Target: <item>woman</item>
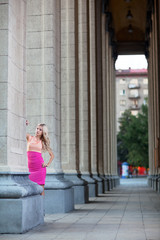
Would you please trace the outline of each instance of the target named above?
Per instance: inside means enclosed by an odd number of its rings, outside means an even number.
[[[26,135],[27,143],[27,150],[28,162],[28,166],[30,174],[29,177],[31,181],[35,182],[43,187],[43,191],[41,195],[44,195],[44,189],[46,174],[46,167],[48,167],[51,163],[54,157],[54,155],[50,147],[50,141],[48,135],[48,130],[45,124],[38,124],[36,129],[35,136],[32,136],[29,134]],[[46,164],[43,159],[42,156],[42,152],[46,152],[47,150],[50,156],[49,162]],[[28,121],[26,121],[26,125],[28,125]]]

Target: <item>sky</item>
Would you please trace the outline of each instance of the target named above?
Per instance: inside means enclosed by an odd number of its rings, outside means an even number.
[[[146,70],[147,66],[147,61],[144,55],[119,55],[117,59],[115,64],[116,70],[121,69],[129,69],[127,68],[136,69],[141,69],[145,68]]]

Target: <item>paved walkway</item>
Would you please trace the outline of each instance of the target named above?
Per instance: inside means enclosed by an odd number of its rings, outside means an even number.
[[[109,240],[160,240],[160,194],[155,193],[152,189],[148,188],[146,179],[129,179],[121,180],[121,185],[118,187],[107,193],[91,199],[90,203],[81,205],[76,205],[74,212],[63,214],[45,215],[45,224],[37,227],[27,233],[23,234],[0,235],[0,240],[55,240]]]

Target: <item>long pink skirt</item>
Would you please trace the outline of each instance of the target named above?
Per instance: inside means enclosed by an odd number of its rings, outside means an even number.
[[[29,179],[34,182],[35,182],[40,185],[44,185],[45,184],[46,172],[46,167],[42,167],[42,164],[44,161],[42,157],[41,153],[37,152],[29,151],[27,152],[28,158],[28,163],[29,173],[30,171]]]

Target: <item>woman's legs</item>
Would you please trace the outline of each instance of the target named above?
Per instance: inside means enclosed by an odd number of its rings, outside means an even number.
[[[41,194],[43,197],[43,207],[44,211],[43,209],[44,212],[43,213],[45,217],[45,205],[44,200],[45,194],[44,189],[44,185],[39,185],[43,187],[43,192]]]
[[[40,194],[44,196],[45,194],[44,189],[44,185],[40,185],[43,187],[43,192]]]

